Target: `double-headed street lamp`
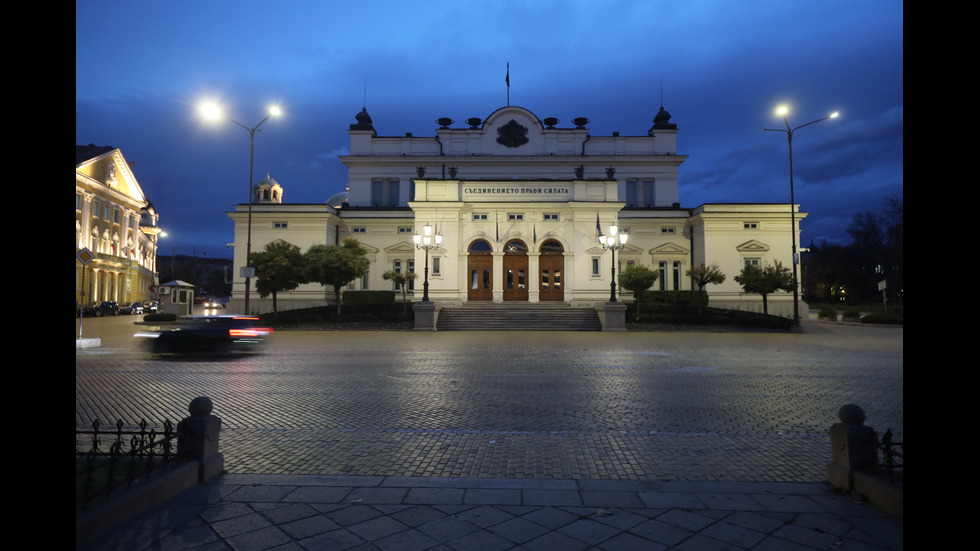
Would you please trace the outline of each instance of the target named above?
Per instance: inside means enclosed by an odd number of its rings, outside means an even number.
[[[791,228],[792,244],[793,302],[793,326],[800,326],[799,301],[798,259],[797,244],[797,236],[795,214],[795,203],[794,186],[792,145],[793,135],[798,129],[829,119],[839,117],[837,112],[794,128],[789,125],[787,116],[788,110],[784,105],[777,108],[777,114],[783,117],[787,129],[762,129],[766,131],[783,132],[787,134],[789,150],[790,195]]]
[[[217,105],[210,103],[201,107],[201,111],[206,118],[213,119],[223,117],[248,131],[250,136],[250,162],[248,188],[248,214],[246,250],[244,274],[245,278],[245,294],[244,313],[248,315],[250,307],[250,285],[251,279],[254,275],[250,266],[252,215],[253,193],[254,147],[255,133],[259,131],[259,127],[270,118],[281,114],[281,109],[277,106],[270,107],[268,115],[260,122],[251,128],[223,114]]]
[[[609,228],[609,235],[604,236],[600,234],[599,240],[603,249],[612,251],[611,273],[612,279],[610,285],[611,290],[609,302],[617,302],[616,295],[616,274],[615,251],[625,249],[628,234],[624,233],[618,233],[618,227],[612,224]]]
[[[428,288],[429,286],[428,280],[429,266],[429,251],[438,249],[442,241],[442,235],[437,233],[433,237],[433,228],[427,223],[423,228],[423,234],[421,235],[417,232],[412,236],[417,249],[425,251],[424,281],[423,286],[424,291],[423,294],[422,302],[429,302]]]

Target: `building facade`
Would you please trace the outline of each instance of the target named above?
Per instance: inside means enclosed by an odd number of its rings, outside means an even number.
[[[76,146],[76,305],[85,305],[100,301],[115,301],[121,305],[153,298],[157,279],[157,243],[160,231],[157,225],[158,215],[153,206],[147,199],[120,150],[112,146]],[[91,261],[84,265],[79,259],[79,253],[87,248]]]
[[[440,305],[457,305],[465,302],[562,301],[579,307],[609,300],[613,255],[602,247],[598,237],[613,225],[629,235],[625,248],[615,253],[616,273],[631,264],[642,264],[660,273],[654,290],[688,290],[695,288],[686,273],[692,266],[717,263],[728,277],[725,283],[707,288],[713,306],[762,311],[761,296],[744,294],[734,279],[745,264],[791,263],[791,234],[799,238],[799,227],[791,233],[790,204],[703,204],[694,208],[682,208],[679,196],[679,168],[687,157],[676,152],[677,127],[662,107],[644,136],[591,136],[584,117],[560,128],[557,118],[540,118],[523,107],[506,106],[481,119],[469,118],[462,127],[445,117],[433,136],[381,136],[365,108],[350,126],[350,154],[340,158],[349,170],[348,193],[323,204],[294,204],[257,201],[252,205],[239,205],[228,215],[235,220],[235,274],[245,263],[248,209],[252,210],[252,251],[260,251],[268,243],[280,239],[306,250],[315,243],[334,244],[350,234],[366,247],[372,268],[350,289],[392,289],[392,283],[381,279],[386,270],[412,270],[421,276],[428,261],[430,299]],[[320,305],[333,297],[331,290],[308,284],[290,293],[279,293],[280,308]],[[412,237],[427,224],[443,237],[439,249],[426,253],[417,249]],[[792,294],[770,295],[770,313],[792,315]],[[231,307],[243,307],[244,280],[237,278]],[[271,311],[271,300],[262,300],[253,293],[252,312]],[[415,284],[415,300],[421,299],[421,280]],[[797,221],[806,215],[796,211]]]

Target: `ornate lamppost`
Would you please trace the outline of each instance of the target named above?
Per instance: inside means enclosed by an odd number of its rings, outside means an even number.
[[[282,114],[279,106],[270,106],[268,115],[260,122],[251,128],[223,114],[218,106],[214,104],[206,104],[200,108],[204,116],[211,119],[223,117],[248,131],[250,136],[250,161],[248,191],[248,214],[246,251],[244,272],[245,278],[244,314],[249,314],[251,278],[255,276],[250,265],[252,217],[253,193],[254,147],[255,133],[259,131],[259,127],[270,118]]]
[[[428,278],[429,270],[429,251],[438,249],[443,237],[437,233],[433,234],[433,228],[427,223],[423,228],[423,234],[421,235],[417,232],[412,236],[417,249],[425,251],[424,279],[423,288],[424,289],[422,302],[429,302],[428,288],[429,288]]]
[[[615,254],[616,250],[622,250],[625,248],[628,234],[624,233],[618,233],[618,227],[612,224],[609,228],[609,235],[604,236],[600,235],[599,240],[603,249],[612,251],[611,273],[612,279],[610,285],[611,290],[609,302],[617,302],[616,295],[616,280],[615,276],[616,272]]]
[[[797,231],[796,227],[793,164],[792,142],[794,133],[801,128],[829,119],[838,117],[837,111],[824,117],[793,128],[789,125],[787,115],[789,109],[781,105],[776,111],[778,115],[782,116],[786,127],[785,129],[762,129],[766,131],[782,132],[787,135],[789,152],[790,198],[792,253],[793,297],[793,325],[799,327],[800,323],[799,304],[799,289],[798,268],[799,258],[797,250]]]

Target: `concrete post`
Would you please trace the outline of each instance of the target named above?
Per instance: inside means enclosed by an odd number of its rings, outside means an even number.
[[[219,451],[219,437],[221,425],[221,419],[211,414],[214,405],[209,397],[198,397],[191,401],[189,408],[190,417],[183,419],[178,440],[177,453],[181,458],[199,461],[200,465],[199,476],[199,482],[205,482],[218,475],[223,471],[223,456]]]
[[[858,472],[874,472],[878,465],[878,434],[870,427],[864,425],[865,413],[858,405],[850,404],[841,407],[838,414],[841,422],[833,425],[830,430],[830,437],[832,449],[832,461],[827,464],[827,475],[829,482],[848,491],[855,491],[854,474]]]

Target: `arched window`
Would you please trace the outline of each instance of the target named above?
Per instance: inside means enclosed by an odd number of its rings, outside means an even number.
[[[529,251],[526,245],[523,241],[515,239],[507,242],[503,250],[508,253],[525,253]]]
[[[470,244],[468,251],[471,252],[492,252],[492,247],[487,241],[483,240],[476,240]]]
[[[562,244],[555,240],[551,239],[542,243],[540,248],[540,252],[545,253],[562,253],[563,249]]]

